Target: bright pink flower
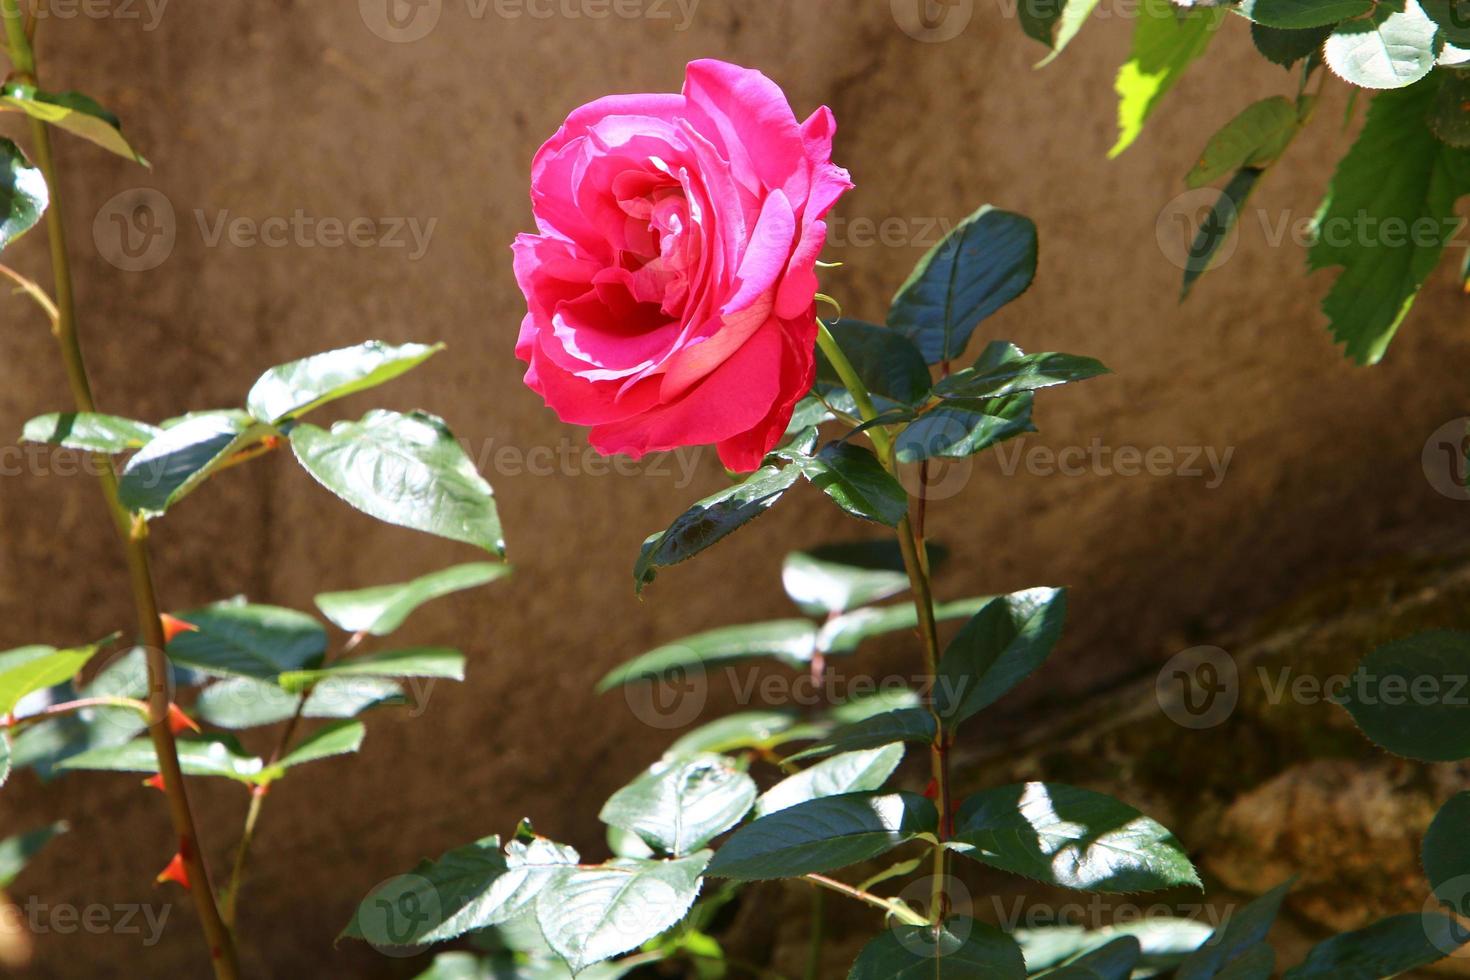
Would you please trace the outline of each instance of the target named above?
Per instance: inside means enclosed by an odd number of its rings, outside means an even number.
[[[591,426],[590,441],[599,452],[632,456],[689,445],[715,444],[727,468],[751,471],[777,442],[814,376],[816,261],[828,232],[823,217],[852,182],[830,159],[835,120],[824,106],[799,123],[781,89],[761,73],[712,59],[689,64],[682,94],[611,95],[577,109],[535,155],[530,194],[539,234],[519,234],[513,247],[515,274],[528,303],[515,351],[529,365],[525,380],[566,423]]]

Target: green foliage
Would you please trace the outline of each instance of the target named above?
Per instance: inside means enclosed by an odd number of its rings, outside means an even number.
[[[141,448],[163,432],[158,427],[119,417],[94,413],[51,413],[31,419],[25,424],[22,435],[24,441],[57,445],[68,448],[110,454],[116,454]]]
[[[942,398],[962,400],[997,398],[1083,380],[1110,373],[1102,363],[1092,358],[1056,353],[1025,354],[1013,344],[1002,340],[989,343],[973,366],[942,378],[934,387],[934,392]]]
[[[1094,949],[1079,954],[1045,975],[1053,980],[1129,980],[1142,955],[1142,947],[1137,937],[1124,935],[1110,941]]]
[[[897,595],[909,587],[899,547],[892,541],[858,541],[823,546],[805,551],[790,552],[782,565],[782,584],[787,594],[805,613],[815,616],[839,615],[860,607]]]
[[[894,925],[864,947],[848,976],[848,980],[933,980],[946,977],[959,978],[971,977],[989,980],[1022,980],[1026,975],[1026,965],[1015,941],[995,927],[967,918],[951,918],[936,932],[929,926]]]
[[[1368,17],[1341,22],[1324,44],[1324,60],[1328,67],[1348,82],[1369,89],[1393,89],[1405,87],[1427,76],[1434,67],[1439,52],[1436,40],[1438,27],[1423,11],[1416,0],[1396,0],[1379,4]],[[1278,26],[1318,26],[1312,24]]]
[[[606,824],[634,833],[656,851],[682,857],[700,849],[741,820],[750,811],[758,792],[753,780],[721,756],[707,755],[658,763],[609,798],[598,817]]]
[[[761,795],[755,804],[755,815],[764,816],[809,801],[826,797],[881,789],[903,758],[905,749],[901,742],[872,749],[842,753],[823,760],[782,780]]]
[[[147,167],[149,163],[135,151],[123,136],[119,119],[89,97],[77,92],[52,93],[39,90],[34,85],[20,81],[9,81],[0,86],[0,110],[17,111],[87,140],[109,151]]]
[[[75,676],[99,652],[98,644],[84,647],[60,650],[47,646],[30,646],[0,653],[0,718],[13,713],[22,699],[31,694],[61,683]]]
[[[1269,977],[1275,954],[1263,942],[1275,921],[1291,883],[1287,882],[1274,888],[1248,904],[1219,927],[1209,940],[1183,960],[1173,980],[1209,980],[1213,977],[1228,976],[1227,969],[1234,967],[1236,976],[1243,977],[1258,972],[1264,960],[1265,976]]]
[[[932,384],[928,367],[922,354],[907,336],[890,328],[848,318],[841,318],[828,325],[830,332],[880,408],[917,405],[927,397]],[[826,355],[818,350],[818,384],[841,390],[841,382]]]
[[[903,430],[895,443],[895,455],[900,462],[909,463],[938,458],[962,458],[973,455],[1006,440],[1036,430],[1031,418],[1033,395],[1029,391],[1014,395],[990,399],[947,399],[938,407],[920,416]]]
[[[1120,69],[1115,84],[1120,100],[1118,111],[1119,136],[1109,155],[1116,156],[1125,150],[1136,140],[1144,125],[1163,97],[1178,81],[1188,67],[1202,55],[1215,34],[1224,16],[1221,9],[1196,7],[1185,11],[1164,0],[1143,0],[1138,7],[1129,60]]]
[[[1464,695],[1466,655],[1470,648],[1470,634],[1441,630],[1418,634],[1374,649],[1359,665],[1340,696],[1340,703],[1350,712],[1367,737],[1392,753],[1424,761],[1454,761],[1470,757],[1470,708]]]
[[[57,822],[44,827],[0,840],[0,889],[8,888],[29,862],[48,844],[56,837],[68,831],[68,825],[63,822]]]
[[[939,664],[934,694],[939,714],[947,724],[957,725],[995,702],[1042,664],[1060,637],[1066,616],[1066,591],[1059,589],[1037,588],[992,600],[965,625],[946,650]]]
[[[352,633],[364,632],[376,636],[386,636],[397,630],[414,611],[432,600],[489,583],[509,575],[511,570],[508,565],[486,562],[477,562],[452,566],[400,584],[378,586],[350,591],[318,594],[314,601],[325,617],[340,628]]]
[[[199,486],[236,454],[268,437],[272,430],[238,409],[194,413],[165,428],[128,461],[120,477],[119,495],[124,507],[153,516],[160,515]]]
[[[898,742],[932,743],[938,734],[934,715],[926,709],[910,707],[888,711],[855,721],[836,730],[828,736],[790,757],[790,762],[841,752],[849,752],[881,747]]]
[[[180,617],[196,628],[177,635],[168,646],[168,655],[173,662],[211,672],[274,681],[284,672],[308,669],[320,664],[327,648],[326,631],[317,621],[305,614],[286,608],[230,601],[186,612]]]
[[[1426,832],[1422,844],[1421,857],[1422,865],[1436,897],[1454,913],[1460,912],[1470,891],[1470,835],[1466,832],[1470,825],[1470,792],[1460,792],[1448,800],[1437,813]]]
[[[342,680],[359,677],[380,678],[433,678],[460,681],[464,679],[465,657],[459,651],[441,647],[415,647],[386,651],[337,662],[315,670],[286,671],[280,674],[277,681],[281,688],[290,692],[302,691],[328,680]]]
[[[1298,105],[1285,97],[1275,96],[1251,104],[1212,136],[1195,166],[1186,176],[1186,184],[1191,188],[1199,188],[1243,167],[1263,168],[1278,158],[1295,136],[1301,121]]]
[[[1465,944],[1465,932],[1452,918],[1428,912],[1392,916],[1359,930],[1331,937],[1314,947],[1304,961],[1283,973],[1283,980],[1374,980],[1398,975],[1443,959]]]
[[[444,344],[428,345],[413,343],[394,346],[378,341],[370,341],[355,346],[323,353],[271,368],[256,381],[246,398],[246,411],[255,418],[276,426],[303,415],[328,402],[381,385],[416,367],[443,348]]]
[[[0,137],[0,252],[38,223],[49,204],[49,192],[41,171],[31,165],[19,147],[11,140]]]
[[[815,457],[805,456],[797,459],[796,466],[804,476],[850,515],[890,527],[896,527],[908,511],[908,495],[906,490],[869,449],[846,442],[833,442],[824,447]]]

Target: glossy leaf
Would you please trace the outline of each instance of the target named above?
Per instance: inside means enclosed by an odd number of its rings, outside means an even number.
[[[1021,950],[1014,940],[996,927],[967,918],[958,917],[947,920],[937,936],[932,927],[894,924],[864,947],[848,975],[848,980],[939,980],[943,978],[985,980],[1024,980],[1027,974]]]
[[[808,620],[794,618],[720,628],[689,636],[646,652],[612,670],[600,680],[596,688],[600,694],[620,685],[657,679],[679,671],[708,668],[718,664],[772,656],[793,666],[809,662],[815,649],[817,627]]]
[[[1058,784],[1032,782],[983,791],[967,799],[959,810],[952,849],[987,864],[1055,886],[1105,893],[1122,893],[1165,889],[1183,885],[1199,886],[1199,879],[1182,846],[1165,828],[1128,805],[1102,794]]]
[[[883,854],[921,834],[936,832],[937,814],[932,801],[913,793],[853,793],[810,800],[762,817],[738,829],[716,853],[708,868],[709,875],[745,881],[793,877],[842,868]]]
[[[407,414],[375,409],[357,422],[338,422],[328,431],[303,422],[291,430],[290,441],[298,460],[319,483],[357,509],[384,522],[475,545],[500,556],[505,552],[493,491],[441,419],[423,412]]]
[[[226,602],[182,613],[179,617],[194,626],[195,630],[180,632],[169,645],[167,652],[172,661],[208,672],[272,680],[284,672],[313,668],[320,663],[327,646],[326,631],[315,619],[297,611],[280,607]]]
[[[283,672],[276,681],[281,688],[290,692],[298,692],[329,679],[344,679],[358,677],[389,678],[432,678],[459,681],[464,680],[465,658],[460,651],[443,647],[414,647],[397,650],[385,651],[335,662],[317,670]]]
[[[293,749],[263,774],[263,781],[278,778],[287,770],[303,764],[343,755],[356,753],[360,748],[366,733],[365,726],[360,721],[342,720],[323,726],[304,739]]]
[[[32,693],[57,685],[75,676],[96,654],[99,648],[95,645],[77,648],[61,649],[40,645],[19,648],[0,654],[0,718],[13,713],[23,698]]]
[[[604,823],[633,832],[658,851],[681,857],[697,850],[741,820],[754,804],[758,791],[752,779],[718,755],[705,755],[657,763],[615,794],[606,803],[598,816]]]
[[[857,751],[885,746],[895,742],[932,743],[936,735],[936,725],[933,715],[924,708],[902,708],[881,713],[843,726],[787,760],[791,762],[842,752]]]
[[[1035,225],[1029,218],[986,205],[964,219],[922,258],[894,298],[888,317],[890,326],[908,337],[929,365],[960,358],[977,324],[1028,289],[1035,274],[1037,258],[1037,238]]]
[[[902,430],[895,441],[895,455],[900,462],[911,463],[933,458],[963,458],[974,454],[1015,436],[1036,431],[1031,419],[1033,395],[1030,391],[1000,398],[979,400],[953,399],[919,417]]]
[[[24,441],[56,445],[79,450],[113,454],[141,448],[164,431],[153,425],[114,416],[95,413],[74,413],[52,413],[31,419],[25,424],[22,435]]]
[[[251,388],[246,401],[247,411],[257,419],[275,424],[303,415],[326,403],[383,384],[414,368],[442,349],[444,344],[429,345],[414,343],[391,345],[377,340],[318,354],[272,368],[264,373]]]
[[[52,840],[69,829],[65,822],[57,822],[47,826],[0,840],[0,889],[8,888],[29,862]]]
[[[808,614],[824,616],[843,613],[906,591],[909,585],[900,550],[892,539],[834,544],[788,554],[782,566],[782,583],[788,596]]]
[[[232,456],[270,434],[270,428],[253,421],[244,412],[229,410],[196,413],[163,430],[130,459],[120,475],[119,498],[128,509],[158,516],[194,490]]]
[[[635,589],[639,592],[654,579],[658,569],[690,559],[764,513],[800,478],[800,469],[795,466],[764,465],[741,482],[703,499],[681,515],[664,531],[652,535],[645,540],[634,568]]]
[[[1324,44],[1324,59],[1330,69],[1349,83],[1370,89],[1393,89],[1406,87],[1423,78],[1433,69],[1438,52],[1436,48],[1437,25],[1424,12],[1415,0],[1397,0],[1397,3],[1381,3],[1368,18],[1345,21],[1338,26]]]
[[[177,745],[180,763],[185,774],[190,776],[221,777],[249,784],[257,784],[265,768],[264,760],[247,754],[233,737],[226,735],[214,735],[207,737],[190,737],[177,739]],[[151,738],[140,738],[120,746],[93,749],[71,757],[60,764],[61,769],[153,773],[159,772],[158,761]]]
[[[421,606],[435,599],[492,582],[511,574],[511,566],[490,562],[479,562],[452,566],[400,584],[377,586],[364,589],[318,594],[314,602],[328,620],[347,632],[386,636],[397,630],[409,616]]]
[[[195,709],[201,719],[215,726],[231,729],[246,729],[279,723],[295,715],[301,695],[289,693],[273,683],[248,677],[232,677],[207,685],[196,700]],[[351,718],[373,708],[408,703],[400,686],[392,680],[377,677],[349,676],[322,680],[315,684],[302,712],[303,717],[315,719]]]
[[[1227,919],[1214,933],[1210,939],[1182,961],[1174,980],[1209,980],[1220,975],[1222,970],[1263,944],[1279,913],[1283,901],[1291,885],[1288,881],[1270,890]],[[1241,969],[1248,972],[1259,968],[1249,960]],[[1257,962],[1261,954],[1254,954]]]
[[[1102,363],[1092,358],[1060,353],[1039,353],[1027,355],[1014,345],[1004,341],[994,341],[987,346],[974,366],[948,376],[936,384],[935,393],[946,398],[971,399],[999,397],[1088,379],[1110,373]]]
[[[760,796],[755,805],[756,816],[764,816],[811,800],[855,792],[875,791],[881,789],[903,758],[904,746],[901,742],[873,749],[839,754],[823,760],[780,781]]]
[[[150,164],[135,151],[123,136],[119,119],[89,97],[77,92],[50,93],[39,90],[33,85],[12,80],[0,87],[0,109],[18,111],[94,143],[111,152],[145,166]]]
[[[1373,0],[1242,0],[1237,9],[1239,13],[1258,24],[1281,29],[1300,29],[1324,26],[1364,15],[1373,9]]]
[[[1203,187],[1226,175],[1246,166],[1262,167],[1276,159],[1295,135],[1299,120],[1296,103],[1284,97],[1276,96],[1252,103],[1211,137],[1195,166],[1186,176],[1186,184],[1191,188]]]
[[[879,407],[918,404],[926,398],[931,386],[930,372],[920,351],[908,337],[894,328],[843,318],[827,325],[830,332]],[[819,382],[841,387],[841,378],[818,348],[817,377]]]
[[[995,599],[973,616],[947,647],[939,665],[934,692],[938,713],[948,724],[957,725],[995,702],[1043,663],[1061,636],[1066,614],[1066,593],[1064,589],[1036,588]]]
[[[1466,933],[1454,920],[1434,912],[1404,914],[1385,918],[1363,929],[1334,936],[1314,946],[1304,961],[1284,973],[1283,980],[1378,980],[1429,965],[1448,956],[1463,945]]]
[[[804,476],[849,515],[894,528],[908,512],[908,495],[906,489],[883,466],[871,450],[849,442],[833,442],[824,447],[816,457],[801,457],[796,463]]]
[[[13,141],[0,136],[0,252],[39,222],[49,203],[49,190],[41,169],[31,166],[22,151]]]
[[[1192,63],[1201,56],[1215,34],[1223,16],[1221,9],[1196,7],[1188,11],[1181,11],[1166,0],[1144,0],[1139,6],[1129,59],[1119,71],[1115,84],[1119,99],[1118,118],[1119,136],[1108,155],[1116,157],[1135,141],[1148,118]]]

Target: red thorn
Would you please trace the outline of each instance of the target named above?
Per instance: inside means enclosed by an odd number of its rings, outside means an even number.
[[[161,613],[160,620],[166,644],[172,642],[181,632],[197,632],[199,628],[195,625],[166,613]]]
[[[202,733],[201,727],[175,704],[170,703],[167,719],[170,730],[173,735],[177,736],[186,731],[192,731],[196,733]]]
[[[925,797],[932,800],[937,800],[938,794],[937,780],[931,778],[922,794]]]
[[[162,774],[158,773],[143,782],[143,786],[155,789],[161,792],[167,792]]]
[[[262,445],[268,449],[272,450],[276,448],[280,445],[282,440],[279,436],[271,435],[262,439]]]
[[[177,883],[186,889],[190,888],[188,873],[182,852],[175,855],[167,866],[156,878],[156,883],[161,884],[172,881]]]

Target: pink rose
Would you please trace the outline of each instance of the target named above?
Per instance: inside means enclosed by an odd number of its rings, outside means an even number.
[[[577,109],[537,153],[532,166],[531,195],[538,234],[519,234],[513,247],[515,275],[528,303],[515,353],[529,365],[524,379],[566,423],[591,426],[590,443],[601,453],[633,456],[690,445],[714,444],[727,468],[753,471],[784,432],[796,403],[810,389],[814,374],[816,261],[826,238],[825,214],[851,185],[847,172],[830,161],[835,121],[825,106],[799,124],[782,90],[763,74],[711,59],[688,64],[683,93],[608,96]]]

